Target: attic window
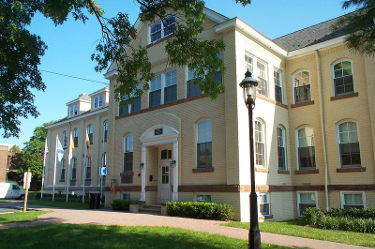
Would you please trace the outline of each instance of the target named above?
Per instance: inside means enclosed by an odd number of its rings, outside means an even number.
[[[163,21],[153,24],[150,28],[150,43],[153,43],[161,39],[170,35],[174,32],[176,23],[175,16],[171,16],[167,18],[166,17]]]
[[[159,128],[154,130],[154,134],[155,136],[160,135],[164,134],[163,133],[163,128]]]
[[[76,104],[69,107],[69,117],[72,117],[78,115],[78,105]]]

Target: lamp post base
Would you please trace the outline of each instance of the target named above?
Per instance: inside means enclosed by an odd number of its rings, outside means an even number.
[[[249,249],[261,249],[261,237],[258,222],[258,218],[257,199],[257,193],[252,191],[250,195],[250,222],[249,241]]]

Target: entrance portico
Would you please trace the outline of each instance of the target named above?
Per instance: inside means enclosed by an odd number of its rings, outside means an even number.
[[[157,172],[158,188],[158,202],[173,201],[178,201],[178,171],[179,167],[178,152],[178,138],[179,132],[175,129],[169,126],[163,125],[156,125],[146,130],[140,138],[142,144],[141,163],[140,167],[141,171],[141,188],[140,201],[146,201],[146,184],[148,172],[151,172],[151,167],[156,165],[158,169]],[[151,162],[147,158],[147,152],[148,148],[158,148],[157,150],[158,156]],[[149,182],[155,176],[149,175]],[[172,184],[172,194],[170,190]]]

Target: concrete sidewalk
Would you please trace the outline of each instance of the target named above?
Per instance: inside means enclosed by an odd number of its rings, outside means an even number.
[[[247,240],[248,238],[248,230],[222,226],[223,221],[204,220],[145,214],[137,214],[120,212],[116,212],[109,210],[76,210],[68,209],[46,208],[37,208],[43,210],[51,210],[54,212],[41,215],[38,222],[15,223],[11,224],[0,225],[0,229],[5,229],[18,226],[27,226],[48,224],[55,223],[80,224],[110,225],[131,226],[164,226],[180,228],[211,233]],[[297,237],[261,232],[262,242],[271,244],[296,248],[336,249],[347,249],[351,248],[355,249],[366,248],[366,247],[355,246],[325,241],[309,239]]]

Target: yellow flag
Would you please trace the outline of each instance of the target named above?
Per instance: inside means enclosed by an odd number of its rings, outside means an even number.
[[[86,133],[86,139],[87,153],[88,158],[90,154],[90,141],[87,131]]]

